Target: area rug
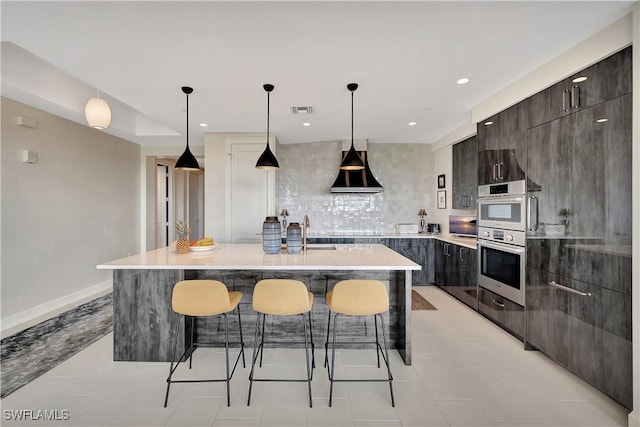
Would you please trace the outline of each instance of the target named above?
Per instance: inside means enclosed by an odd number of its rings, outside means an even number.
[[[13,392],[51,369],[112,331],[113,327],[113,295],[111,293],[77,307],[6,338],[1,340],[0,345],[1,374],[0,391],[0,398],[4,398]]]
[[[427,300],[416,291],[412,289],[412,310],[436,310],[438,309],[434,306]]]

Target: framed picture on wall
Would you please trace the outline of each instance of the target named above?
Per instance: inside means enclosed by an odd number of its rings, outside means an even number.
[[[445,174],[440,174],[442,175],[438,175],[437,181],[439,190],[440,189],[445,188]]]
[[[439,190],[441,191],[437,191],[437,208],[440,209],[446,209],[446,190]]]

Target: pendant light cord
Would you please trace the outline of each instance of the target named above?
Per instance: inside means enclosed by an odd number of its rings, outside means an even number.
[[[270,107],[270,93],[271,92],[267,91],[267,133],[266,137],[267,141],[267,147],[269,147],[269,127]]]
[[[189,147],[189,95],[190,94],[186,93],[186,144],[187,150]]]
[[[351,91],[352,98],[351,107],[351,128],[352,144],[352,148],[354,148],[354,91]]]

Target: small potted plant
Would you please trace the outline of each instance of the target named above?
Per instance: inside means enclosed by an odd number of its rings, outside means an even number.
[[[188,252],[189,246],[189,233],[192,231],[188,224],[181,220],[178,220],[175,224],[176,236],[177,240],[176,245],[176,252],[180,254],[184,254]]]

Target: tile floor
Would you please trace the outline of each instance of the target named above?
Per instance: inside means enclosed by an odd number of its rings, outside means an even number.
[[[333,408],[328,408],[328,381],[320,361],[313,382],[313,408],[308,407],[306,383],[255,383],[251,407],[246,406],[249,368],[239,368],[232,382],[231,407],[226,407],[224,383],[173,384],[168,407],[162,407],[168,367],[167,363],[112,362],[111,333],[102,339],[1,401],[2,413],[1,425],[150,426],[352,426],[356,427],[399,426],[627,426],[627,410],[538,352],[525,352],[520,342],[437,288],[421,287],[416,289],[437,307],[438,311],[413,311],[413,366],[405,366],[395,350],[391,354],[396,407],[391,408],[388,387],[385,383],[344,383],[336,385]],[[302,350],[267,349],[262,375],[305,375]],[[337,356],[336,372],[344,376],[375,375],[382,371],[375,368],[375,351],[343,350]],[[212,374],[223,372],[223,353],[220,349],[199,349],[194,356],[194,370],[181,369],[183,376],[197,375],[205,370]],[[57,411],[59,421],[16,421],[11,419],[20,410],[32,410],[31,419],[42,415],[38,410]],[[318,350],[316,356],[321,361],[324,353]]]

